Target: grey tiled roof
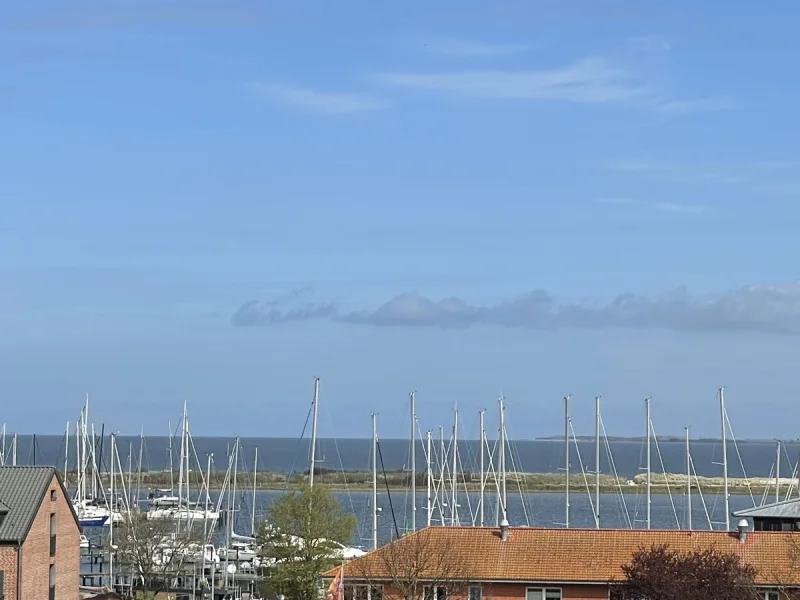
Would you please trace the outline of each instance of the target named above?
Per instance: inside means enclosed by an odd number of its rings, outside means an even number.
[[[0,542],[10,542],[23,541],[38,510],[45,493],[55,473],[54,467],[36,466],[9,466],[0,468],[0,503],[8,508],[8,512],[0,517]]]
[[[794,519],[800,519],[800,499],[794,498],[783,501],[764,505],[738,511],[733,513],[733,517],[779,518]]]

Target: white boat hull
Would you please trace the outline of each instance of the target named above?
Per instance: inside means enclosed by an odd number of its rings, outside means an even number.
[[[202,521],[206,519],[210,521],[216,521],[219,517],[219,512],[180,508],[158,508],[149,510],[146,514],[148,519],[167,519],[187,521],[191,522],[196,521]]]

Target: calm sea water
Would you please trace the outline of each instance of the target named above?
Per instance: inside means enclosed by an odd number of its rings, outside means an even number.
[[[520,494],[508,488],[508,520],[514,526],[564,527],[565,495],[561,493],[534,493]],[[645,528],[645,494],[633,494],[601,494],[600,511],[602,528]],[[377,505],[380,509],[378,522],[379,542],[383,543],[411,528],[411,493],[393,491],[390,496],[385,490],[378,494]],[[358,527],[350,543],[355,546],[369,548],[371,543],[372,512],[369,492],[335,492],[336,497],[345,509],[357,517]],[[656,528],[674,529],[686,527],[686,497],[677,493],[671,498],[664,494],[653,494],[651,508],[651,527]],[[701,496],[694,492],[692,499],[692,528],[697,529],[724,529],[724,500],[720,494]],[[582,528],[595,527],[589,496],[585,489],[574,491],[570,496],[570,526]],[[234,531],[242,535],[249,535],[251,531],[253,499],[252,489],[237,492],[237,508]],[[458,497],[458,522],[463,525],[481,524],[477,513],[479,494],[467,494],[462,491]],[[271,503],[283,494],[279,491],[257,491],[255,495],[256,523],[264,518]],[[491,526],[496,524],[496,494],[486,493],[484,523]],[[418,493],[416,497],[417,528],[426,525],[426,493]],[[754,506],[754,501],[748,496],[731,496],[729,508],[733,511]],[[90,538],[97,540],[108,529],[104,528],[90,528],[87,532]],[[432,524],[442,524],[441,513],[437,504]],[[222,529],[217,533],[215,542],[220,545],[224,544],[225,535]],[[444,507],[444,523],[450,525],[451,517],[448,507]],[[761,498],[755,498],[755,503],[760,503]]]
[[[256,447],[258,451],[258,469],[279,472],[302,471],[308,468],[308,440],[277,438],[241,438],[239,470],[252,470]],[[548,473],[558,472],[563,468],[564,446],[562,441],[553,440],[511,441],[512,452],[507,455],[507,470]],[[318,466],[336,470],[370,470],[371,439],[320,439],[317,451]],[[728,441],[729,473],[730,477],[768,477],[774,468],[776,451],[775,442],[741,442],[737,445]],[[68,464],[74,469],[75,441],[71,435],[67,446],[64,436],[34,436],[19,436],[17,448],[17,464],[52,464],[63,468],[66,447]],[[612,474],[611,457],[618,474],[629,478],[641,472],[644,465],[644,443],[637,441],[609,441],[601,446],[601,472]],[[217,437],[195,437],[193,443],[192,468],[206,468],[206,455],[213,452],[215,469],[224,471],[229,463],[227,458],[233,447],[233,440]],[[683,473],[685,469],[685,449],[683,441],[653,443],[651,451],[653,472]],[[720,441],[695,440],[690,443],[692,457],[697,474],[701,476],[722,476]],[[165,470],[170,466],[170,440],[166,437],[146,437],[143,446],[144,468],[152,470]],[[387,471],[406,468],[410,465],[408,440],[388,439],[380,442],[383,466]],[[570,449],[573,472],[579,472],[578,452],[586,469],[594,468],[594,441],[580,441]],[[480,443],[472,440],[462,440],[458,445],[463,470],[477,470]],[[140,440],[137,436],[117,436],[118,450],[122,464],[126,464],[130,453],[134,467],[138,462]],[[800,456],[800,442],[784,442],[781,461],[781,474],[787,477]],[[417,470],[425,469],[424,444],[418,441],[416,451]],[[108,464],[108,437],[98,443],[98,453],[103,455],[104,464]],[[180,440],[172,440],[173,464],[178,465]],[[6,436],[6,456],[10,458],[10,437]],[[434,453],[438,452],[438,442],[434,441]]]
[[[242,438],[239,471],[252,469],[255,451],[258,447],[258,469],[279,472],[304,471],[308,464],[308,440],[286,439]],[[565,518],[565,497],[563,493],[518,493],[509,482],[508,497],[508,517],[511,525],[563,526]],[[412,511],[416,504],[417,527],[426,524],[426,494],[421,489],[413,503],[410,493],[402,490],[388,492],[383,488],[378,494],[379,520],[379,538],[382,542],[411,527]],[[513,441],[507,460],[509,470],[557,473],[563,468],[564,443],[557,440],[532,441]],[[320,439],[317,455],[320,466],[332,469],[370,470],[371,439]],[[767,477],[774,469],[776,445],[768,442],[744,442],[737,445],[728,442],[729,472],[731,476]],[[645,527],[645,494],[641,490],[627,494],[601,494],[601,528]],[[612,473],[610,456],[619,475],[631,477],[641,472],[644,464],[644,443],[636,441],[609,441],[601,446],[601,472]],[[18,464],[32,464],[35,455],[37,464],[64,465],[65,438],[56,436],[28,436],[20,436],[18,444]],[[264,517],[270,503],[281,495],[282,491],[257,491],[254,498],[245,481],[240,481],[236,502],[235,532],[249,535],[254,505],[257,522]],[[673,495],[653,494],[651,514],[653,528],[679,528],[687,525],[687,501],[682,492]],[[354,491],[335,494],[346,510],[355,515],[360,526],[351,543],[367,547],[371,539],[370,492]],[[692,499],[692,524],[694,528],[722,528],[725,520],[724,501],[720,494],[695,495]],[[697,474],[703,476],[721,476],[721,445],[719,441],[694,440],[690,446]],[[685,468],[685,445],[678,441],[654,443],[651,454],[654,472],[683,472]],[[213,453],[217,470],[226,469],[233,442],[223,438],[199,437],[193,439],[194,469],[199,463],[205,468],[206,454]],[[145,467],[155,471],[169,468],[170,440],[165,437],[145,437],[143,452]],[[409,444],[407,440],[390,439],[381,441],[382,464],[387,471],[406,468],[409,463]],[[589,491],[574,487],[570,498],[572,527],[595,527]],[[458,522],[467,525],[478,524],[478,494],[462,491],[458,495]],[[594,466],[594,441],[580,441],[570,447],[573,472],[579,472],[578,452],[586,470]],[[464,439],[458,444],[463,469],[474,469],[478,463],[479,443]],[[118,436],[118,445],[121,461],[126,464],[130,452],[136,465],[139,453],[139,437]],[[787,476],[800,455],[800,442],[789,442],[782,445],[782,475]],[[450,504],[449,498],[436,503],[432,523],[451,522]],[[483,522],[493,525],[496,521],[496,496],[487,491]],[[732,511],[760,504],[762,497],[731,496],[730,507]],[[424,446],[418,442],[416,453],[418,470],[425,469]],[[75,452],[73,439],[68,447],[67,462],[73,466]],[[108,443],[106,439],[102,452],[107,463]],[[173,439],[172,445],[176,455],[179,442]]]

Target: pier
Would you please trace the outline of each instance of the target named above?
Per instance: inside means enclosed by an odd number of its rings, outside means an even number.
[[[220,561],[203,565],[195,561],[186,561],[174,569],[164,571],[162,580],[163,584],[158,591],[174,595],[175,600],[194,598],[250,600],[261,597],[257,590],[265,580],[262,570],[250,563],[237,561]],[[79,573],[80,588],[86,590],[111,590],[123,596],[130,596],[137,590],[135,569],[128,565],[114,561],[112,573],[110,557],[107,550],[97,545],[90,545],[90,547],[81,549],[80,574]]]

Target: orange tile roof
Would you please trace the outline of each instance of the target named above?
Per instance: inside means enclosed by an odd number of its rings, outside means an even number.
[[[386,553],[391,552],[394,561],[405,553],[419,553],[420,541],[427,547],[445,548],[450,553],[462,553],[458,560],[471,581],[578,582],[584,583],[618,581],[623,579],[621,566],[628,563],[636,550],[664,544],[677,551],[688,551],[712,549],[736,554],[757,569],[756,582],[760,584],[800,585],[800,533],[748,531],[745,543],[740,543],[737,533],[716,531],[573,529],[559,528],[510,528],[507,541],[500,540],[498,528],[432,526],[409,534],[394,542],[391,551],[385,546],[345,564],[345,577],[358,580],[368,573],[373,578],[386,577]],[[329,577],[334,576],[338,568],[323,574]]]

